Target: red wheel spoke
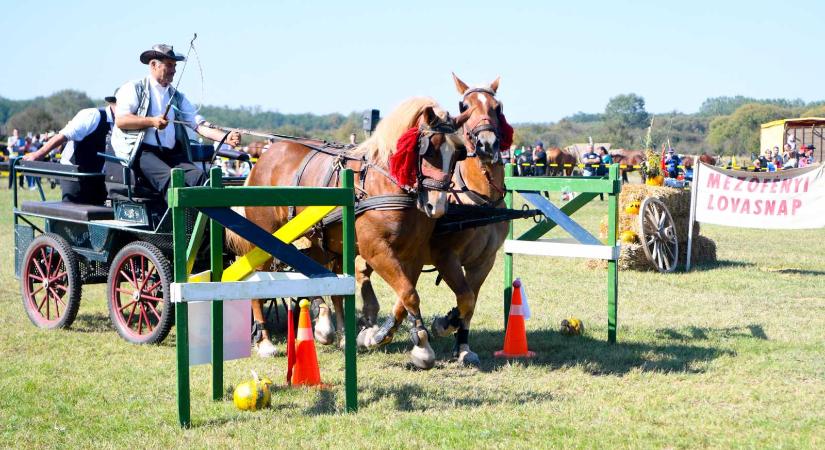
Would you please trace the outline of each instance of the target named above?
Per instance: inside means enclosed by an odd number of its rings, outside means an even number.
[[[139,305],[138,327],[138,334],[142,334],[143,320],[145,312],[144,308],[142,304]]]
[[[51,271],[53,266],[52,265],[52,261],[55,250],[54,248],[51,248],[51,250],[49,253],[47,265],[47,270]],[[55,264],[56,267],[59,264]]]
[[[137,306],[137,302],[133,302],[132,307],[132,308],[127,319],[126,324],[128,328],[131,328],[132,319],[134,315],[134,312]]]
[[[56,317],[58,318],[60,317],[60,313],[59,302],[62,301],[58,298],[56,298],[55,305],[55,309]]]
[[[133,295],[134,291],[128,291],[124,289],[120,288],[115,288],[115,291],[118,292],[125,294],[130,296]]]
[[[51,320],[50,317],[50,306],[51,302],[49,300],[50,293],[47,289],[46,296],[46,306],[47,314],[46,316],[47,320]]]
[[[37,281],[43,281],[43,278],[33,274],[28,274],[29,277]]]
[[[67,272],[65,271],[63,271],[55,275],[49,280],[50,282],[55,281],[56,281],[59,279],[67,276]]]
[[[132,282],[135,288],[139,290],[139,288],[137,274],[134,267],[134,258],[130,258],[129,261],[132,277]]]
[[[44,279],[48,278],[47,274],[44,271],[40,266],[37,260],[38,259],[32,259],[33,264],[36,269],[40,274],[43,280]]]
[[[38,312],[42,315],[42,311],[43,307],[46,303],[48,299],[48,295],[49,295],[48,291],[45,291],[44,296],[44,298],[42,302],[40,302],[37,308]]]
[[[146,308],[144,304],[142,304],[141,307],[141,311],[146,323],[148,331],[151,333],[153,329],[151,322],[149,319],[148,313],[146,312]]]
[[[137,286],[135,282],[122,270],[120,270],[120,273],[122,277],[126,279],[133,287],[137,288]]]
[[[125,309],[134,304],[136,302],[134,301],[131,302],[125,305],[120,307],[119,310],[121,312]]]
[[[154,314],[157,319],[158,323],[162,322],[161,321],[161,316],[156,309],[155,306],[150,303],[147,302],[146,304],[152,313]]]
[[[57,302],[62,302],[61,296],[59,296],[55,290],[51,287],[48,288],[52,294],[55,301],[55,304],[57,304]],[[65,302],[64,305],[65,307]]]
[[[159,280],[151,286],[147,288],[144,289],[143,292],[153,292],[157,287],[161,285],[162,281],[160,280]]]
[[[153,264],[151,268],[147,273],[146,271],[146,273],[140,288],[140,291],[143,292],[147,283],[152,275],[154,274],[156,268]]]
[[[147,295],[142,293],[140,297],[143,299],[147,299],[152,301],[159,302],[163,301],[163,298],[158,297],[154,296]]]
[[[50,271],[50,261],[47,256],[46,251],[46,247],[41,247],[40,250],[40,258],[39,258],[42,263],[44,267],[44,277],[46,277]]]
[[[30,297],[31,295],[33,299],[35,295],[42,290],[43,290],[43,286],[41,285],[38,289],[32,292],[31,291]]]

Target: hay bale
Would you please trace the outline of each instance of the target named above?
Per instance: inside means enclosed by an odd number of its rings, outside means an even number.
[[[639,216],[635,214],[629,214],[625,212],[625,207],[633,201],[642,202],[645,198],[652,197],[659,199],[668,209],[674,222],[680,249],[679,264],[683,265],[686,260],[687,243],[688,237],[691,194],[686,190],[666,187],[627,184],[622,187],[622,191],[619,197],[620,208],[619,212],[618,227],[619,234],[626,230],[630,230],[640,235]],[[640,243],[636,242],[631,244],[622,243],[618,267],[622,270],[635,270],[639,271],[656,270],[648,260]],[[699,223],[695,223],[693,231],[694,236],[692,252],[693,256],[692,261],[696,264],[712,262],[716,262],[716,243],[709,238],[699,235],[700,231]],[[606,268],[606,261],[600,260],[590,260],[585,264],[590,269],[601,269]],[[607,215],[600,222],[600,237],[606,238],[607,232]]]

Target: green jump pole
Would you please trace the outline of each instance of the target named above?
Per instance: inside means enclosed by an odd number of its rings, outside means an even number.
[[[176,335],[177,379],[177,397],[179,421],[181,427],[186,428],[191,427],[190,405],[189,351],[188,340],[188,305],[184,302],[175,303]],[[186,248],[187,243],[184,214],[184,209],[173,205],[172,210],[173,244],[174,258],[173,264],[174,268],[174,281],[180,283],[187,282],[186,266],[187,262]],[[173,169],[171,176],[171,182],[168,194],[169,198],[167,201],[172,204],[171,199],[175,190],[185,186],[184,173],[181,169]]]
[[[504,330],[506,330],[508,322],[511,299],[512,299],[513,267],[513,254],[509,253],[504,253],[504,282],[503,297]],[[507,209],[513,209],[513,191],[509,189],[505,189],[505,204]],[[505,177],[512,177],[514,173],[514,166],[508,163],[505,167]],[[507,239],[513,239],[513,222],[508,220],[508,228]]]
[[[223,362],[224,358],[223,345],[223,300],[216,300],[211,302],[212,358],[212,397],[214,401],[223,400]],[[211,281],[220,282],[222,278],[223,266],[223,227],[215,220],[210,220],[210,249]],[[222,172],[220,168],[214,166],[210,171],[209,187],[218,189],[222,188]]]
[[[608,284],[607,288],[608,304],[608,342],[612,344],[616,343],[617,327],[618,283],[618,260],[612,259],[608,261]],[[618,218],[619,196],[621,184],[615,182],[619,180],[619,168],[618,164],[612,164],[609,169],[609,179],[614,182],[614,192],[608,193],[608,216],[609,220],[608,233],[608,240],[607,244],[611,247],[615,247],[617,238],[618,228]]]
[[[358,408],[357,389],[356,340],[355,295],[347,295],[344,299],[345,331],[345,376],[346,408],[347,412],[356,412]],[[346,275],[355,276],[355,216],[353,203],[354,199],[354,191],[347,205],[342,206],[343,240],[343,270]],[[352,170],[347,169],[341,173],[341,186],[346,189],[354,190],[354,180]]]

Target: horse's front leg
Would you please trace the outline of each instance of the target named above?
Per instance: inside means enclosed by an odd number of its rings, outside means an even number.
[[[362,313],[359,319],[361,328],[369,328],[377,324],[377,317],[380,310],[380,306],[371,282],[370,276],[373,272],[373,270],[362,257],[358,256],[356,259],[355,270],[356,282],[361,294],[362,304]]]
[[[380,254],[368,262],[375,270],[391,287],[395,291],[397,298],[391,315],[381,326],[363,330],[359,337],[359,341],[370,347],[384,345],[392,341],[393,335],[406,316],[411,321],[411,339],[413,346],[410,355],[414,365],[422,369],[431,369],[435,363],[435,354],[429,343],[429,333],[424,325],[420,309],[420,299],[414,284],[420,274],[421,265],[406,267],[402,267],[401,263],[390,254]]]
[[[456,296],[456,307],[451,310],[444,316],[437,318],[432,325],[433,333],[442,337],[455,333],[456,341],[454,349],[454,355],[460,363],[472,366],[477,366],[481,363],[478,355],[469,348],[469,324],[475,308],[476,300],[476,295],[467,280],[462,269],[459,258],[451,252],[445,257],[440,259],[436,266],[444,280]]]
[[[252,299],[251,306],[253,315],[252,340],[253,345],[259,357],[265,358],[274,356],[278,351],[270,339],[269,333],[265,326],[266,320],[263,311],[263,305],[264,301],[259,299]]]

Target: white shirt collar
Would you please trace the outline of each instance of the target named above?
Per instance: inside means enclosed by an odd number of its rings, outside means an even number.
[[[150,74],[149,77],[149,82],[151,87],[155,90],[161,93],[172,92],[172,89],[171,84],[165,87],[159,84],[160,83],[156,80]]]

